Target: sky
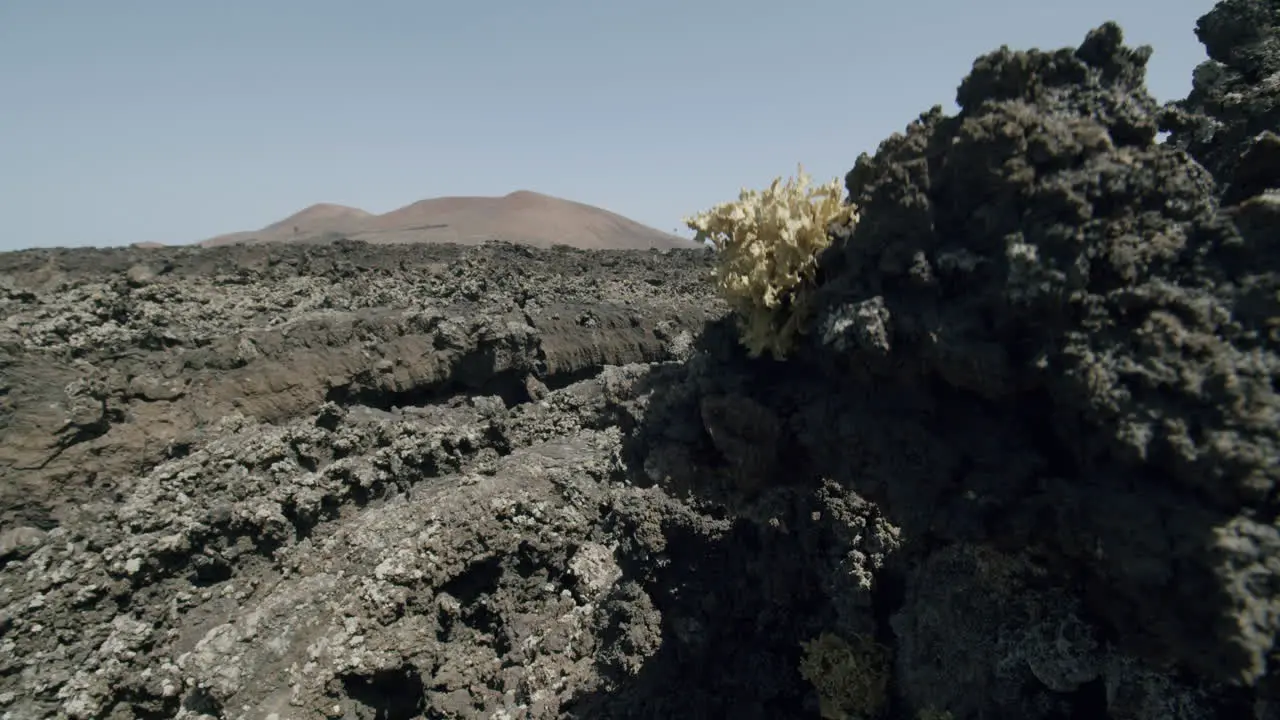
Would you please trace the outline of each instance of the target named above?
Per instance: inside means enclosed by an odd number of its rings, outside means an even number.
[[[144,242],[184,244],[228,232],[261,228],[316,202],[332,202],[382,213],[427,197],[504,194],[524,188],[602,207],[667,232],[683,230],[682,218],[795,172],[798,162],[819,182],[843,177],[857,157],[937,103],[954,112],[955,91],[977,56],[1006,44],[1014,48],[1079,46],[1088,30],[1110,19],[1121,23],[1128,45],[1154,45],[1147,88],[1161,102],[1186,96],[1193,67],[1206,58],[1194,32],[1195,20],[1213,6],[1210,0],[658,0],[489,0],[478,2],[431,0],[3,0],[0,4],[0,251],[37,246],[105,246]]]

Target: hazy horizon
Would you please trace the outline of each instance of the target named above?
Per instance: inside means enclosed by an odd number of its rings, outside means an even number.
[[[1063,3],[980,0],[973,4],[920,0],[860,9],[857,3],[811,0],[790,4],[658,0],[644,4],[575,2],[442,4],[379,0],[359,5],[331,0],[183,4],[144,0],[93,3],[86,0],[16,0],[0,6],[0,248],[189,243],[236,231],[256,230],[319,202],[346,205],[378,215],[429,197],[500,196],[523,189],[600,207],[663,231],[684,234],[680,219],[803,166],[818,182],[845,175],[855,159],[936,103],[953,112],[956,88],[977,56],[1005,45],[1018,49],[1076,47],[1089,30],[1111,19],[1121,23],[1128,45],[1151,44],[1147,87],[1160,102],[1186,96],[1194,66],[1206,58],[1193,27],[1213,2],[1128,0]]]

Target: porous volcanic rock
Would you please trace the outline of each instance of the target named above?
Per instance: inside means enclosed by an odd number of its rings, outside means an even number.
[[[1105,23],[1074,48],[1051,51],[999,50],[979,58],[958,91],[959,115],[933,108],[854,165],[846,183],[861,215],[854,233],[824,253],[806,345],[785,361],[747,359],[726,319],[705,333],[681,380],[659,387],[638,438],[649,473],[759,522],[795,528],[799,498],[830,497],[873,504],[902,542],[866,572],[865,550],[840,543],[868,536],[824,514],[803,523],[826,526],[827,551],[855,566],[817,557],[808,560],[828,593],[793,608],[787,632],[872,637],[892,652],[892,717],[1096,717],[1129,718],[1276,717],[1280,612],[1280,536],[1276,487],[1280,472],[1280,264],[1273,183],[1223,183],[1175,141],[1158,143],[1161,109],[1142,85],[1149,48],[1127,48],[1117,25]],[[1209,14],[1201,28],[1244,22],[1231,14],[1276,13],[1276,3],[1228,3]],[[1257,48],[1278,48],[1274,26],[1255,25],[1267,35],[1241,34]],[[702,431],[702,451],[692,452],[687,438]]]
[[[660,643],[661,619],[635,574],[624,576],[620,563],[627,553],[659,558],[665,523],[716,539],[723,524],[622,482],[621,437],[609,399],[644,376],[650,364],[686,358],[704,322],[725,312],[706,280],[710,260],[706,251],[590,252],[509,245],[377,247],[343,241],[331,245],[99,250],[34,250],[0,256],[2,408],[0,423],[0,713],[5,718],[277,717],[556,716],[576,698],[636,673]]]
[[[0,718],[151,718],[668,718],[1125,719],[1280,718],[1280,544],[1275,486],[1280,477],[1280,231],[1263,101],[1228,117],[1202,98],[1160,108],[1142,87],[1148,49],[1125,47],[1118,27],[1102,24],[1076,48],[983,55],[960,85],[958,116],[934,108],[857,162],[846,181],[861,218],[854,232],[823,255],[806,340],[788,360],[750,359],[706,278],[714,256],[701,251],[596,253],[519,247],[316,245],[19,252],[0,259]],[[1230,93],[1265,95],[1277,3],[1228,1],[1201,20],[1201,37],[1230,74]]]
[[[360,242],[313,246],[25,251],[0,256],[0,382],[4,393],[0,413],[0,521],[41,526],[56,521],[60,508],[111,495],[115,479],[191,450],[207,426],[232,412],[271,423],[314,413],[326,400],[391,409],[463,394],[499,394],[510,404],[592,373],[605,365],[674,359],[688,344],[704,318],[723,311],[705,281],[710,259],[703,251],[589,253],[567,249],[547,251],[500,243],[465,249],[455,246],[373,247]]]
[[[1228,0],[1219,4],[1198,21],[1195,31],[1210,58],[1195,69],[1192,80],[1192,90],[1187,98],[1169,104],[1160,115],[1162,129],[1171,132],[1169,142],[1188,151],[1225,186],[1243,182],[1245,186],[1232,193],[1240,200],[1260,189],[1256,183],[1270,181],[1274,186],[1277,173],[1273,149],[1271,162],[1263,162],[1261,156],[1245,161],[1252,147],[1261,140],[1269,147],[1275,146],[1275,139],[1263,140],[1263,135],[1280,131],[1280,4],[1263,0]],[[1254,173],[1261,173],[1268,177],[1252,179]]]

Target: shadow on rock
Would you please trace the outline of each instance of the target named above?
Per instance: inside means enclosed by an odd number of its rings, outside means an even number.
[[[609,535],[623,539],[616,552],[624,579],[617,592],[631,594],[654,608],[648,627],[620,620],[616,631],[624,638],[643,632],[649,652],[630,652],[621,664],[608,652],[601,655],[603,686],[568,705],[572,717],[801,717],[819,714],[819,700],[801,673],[805,643],[833,630],[844,636],[879,642],[879,618],[901,590],[888,581],[873,590],[872,575],[899,545],[898,533],[871,504],[835,484],[820,480],[798,445],[788,445],[773,410],[744,391],[744,382],[767,383],[770,364],[741,357],[731,325],[723,321],[708,325],[687,364],[659,366],[624,379],[606,391],[612,399],[603,422],[622,429],[624,459],[637,503],[615,502],[605,524]],[[640,497],[665,497],[669,511],[653,517],[653,503],[639,502]],[[793,380],[779,371],[774,377],[781,392]]]
[[[1266,213],[1280,184],[1257,172],[1224,199],[1214,176],[1174,143],[1157,144],[1159,109],[1142,84],[1150,49],[1124,47],[1119,28],[1109,23],[1091,32],[1080,47],[1050,52],[1001,50],[980,58],[957,92],[961,113],[951,118],[936,107],[856,163],[846,182],[862,216],[852,237],[824,254],[807,345],[785,362],[747,359],[725,323],[711,325],[688,363],[653,374],[651,394],[624,419],[634,483],[655,485],[725,519],[723,534],[671,544],[641,582],[663,612],[663,646],[621,690],[581,702],[603,716],[633,716],[683,700],[696,716],[767,713],[792,717],[821,700],[826,717],[888,710],[889,716],[1178,718],[1274,716],[1280,612],[1276,484],[1280,477],[1280,262],[1273,247],[1278,222]],[[877,640],[894,654],[886,707],[857,707],[801,673],[800,644],[820,634]],[[1226,2],[1201,21],[1201,35],[1264,11],[1268,3]],[[1253,58],[1278,46],[1269,25],[1237,35],[1254,50],[1224,56]],[[1240,69],[1233,82],[1261,80]],[[830,672],[870,671],[845,663]]]
[[[116,718],[761,718],[1277,720],[1280,574],[1276,484],[1280,477],[1280,268],[1274,140],[1243,110],[1218,107],[1247,88],[1265,119],[1276,38],[1273,3],[1229,0],[1200,22],[1222,81],[1176,108],[1159,109],[1142,87],[1148,49],[1125,47],[1114,24],[1095,29],[1077,49],[985,54],[960,86],[958,116],[934,108],[857,162],[845,180],[861,217],[852,235],[823,254],[804,343],[787,361],[748,358],[710,295],[706,253],[586,253],[491,246],[470,249],[333,246],[115,252],[31,252],[0,256],[0,523],[0,709],[8,717]],[[1157,121],[1180,123],[1166,144],[1156,143]]]

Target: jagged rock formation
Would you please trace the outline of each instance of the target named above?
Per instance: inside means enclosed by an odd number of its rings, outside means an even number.
[[[1263,132],[1276,133],[1280,128],[1280,50],[1277,38],[1280,19],[1275,4],[1250,0],[1229,0],[1219,4],[1197,22],[1196,34],[1205,47],[1209,60],[1199,65],[1193,75],[1193,88],[1187,99],[1172,103],[1162,111],[1161,126],[1171,133],[1170,143],[1186,150],[1225,187],[1235,182],[1246,184],[1226,197],[1229,204],[1234,200],[1242,200],[1275,179],[1275,164],[1256,155],[1250,163],[1244,159],[1259,150],[1250,151]],[[1271,177],[1252,179],[1250,174],[1259,172]],[[1274,145],[1275,140],[1264,140],[1266,148]],[[1237,167],[1243,164],[1242,175],[1237,177]]]
[[[850,194],[861,202],[865,225],[829,259],[823,339],[831,343],[823,361],[864,371],[877,385],[932,386],[931,411],[955,420],[930,430],[929,448],[954,448],[926,459],[917,480],[853,473],[848,481],[874,495],[906,493],[916,520],[935,523],[941,513],[968,513],[966,491],[979,494],[986,526],[946,539],[1038,548],[1094,587],[1090,609],[1110,621],[1120,643],[1172,657],[1218,679],[1253,683],[1266,672],[1280,622],[1280,601],[1258,589],[1271,581],[1280,540],[1274,525],[1280,451],[1277,343],[1267,330],[1271,311],[1256,301],[1280,290],[1280,267],[1259,241],[1243,239],[1219,206],[1212,176],[1178,149],[1156,144],[1155,105],[1140,85],[1147,51],[1124,49],[1117,26],[1098,28],[1074,53],[996,53],[981,60],[959,90],[961,114],[953,119],[932,112],[856,166],[848,178]],[[870,303],[881,310],[874,317],[883,342],[834,330]],[[829,433],[821,433],[814,449],[836,446]],[[999,437],[1008,447],[991,447],[982,437]],[[904,517],[907,529],[929,531]]]
[[[607,365],[665,360],[687,345],[708,313],[722,312],[703,281],[710,260],[704,252],[588,254],[569,250],[548,252],[501,244],[466,250],[453,246],[375,248],[357,242],[315,247],[74,251],[31,251],[0,256],[4,324],[0,329],[5,404],[0,419],[0,520],[43,524],[57,515],[56,508],[108,493],[117,476],[139,471],[198,445],[204,428],[231,413],[275,423],[315,412],[327,400],[380,407],[411,406],[461,393],[502,395],[510,404],[564,384]]]
[[[806,344],[787,362],[748,359],[704,278],[711,258],[702,252],[592,254],[494,245],[478,248],[339,245],[20,253],[0,258],[0,715],[16,718],[793,718],[860,708],[888,718],[1280,718],[1277,484],[1280,475],[1280,264],[1275,241],[1269,76],[1279,43],[1276,2],[1229,0],[1199,23],[1214,61],[1188,101],[1159,109],[1141,85],[1148,50],[1124,47],[1118,27],[1103,24],[1073,50],[988,53],[961,84],[957,117],[933,109],[856,163],[846,182],[862,213],[856,232],[824,255]],[[826,646],[876,649],[830,667],[830,688],[886,687],[885,697],[822,698],[800,669],[818,667],[802,644],[822,636]]]

